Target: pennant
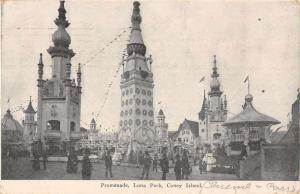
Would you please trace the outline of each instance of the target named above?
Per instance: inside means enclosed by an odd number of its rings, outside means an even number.
[[[204,81],[205,79],[205,77],[202,77],[199,82],[200,83]]]
[[[249,76],[248,74],[244,81],[245,84],[248,80],[249,82]]]

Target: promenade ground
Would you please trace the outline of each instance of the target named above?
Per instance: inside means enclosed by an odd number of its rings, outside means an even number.
[[[80,171],[81,169],[81,162],[78,166],[78,172],[75,174],[70,174],[66,173],[66,162],[47,162],[47,170],[33,171],[31,162],[29,158],[19,158],[18,160],[6,159],[2,159],[2,169],[1,173],[2,179],[11,180],[11,179],[16,180],[68,180],[81,180],[81,175]],[[139,180],[142,172],[142,168],[131,167],[121,166],[113,166],[113,178],[108,178],[108,180]],[[192,173],[189,180],[237,180],[236,176],[231,174],[222,174],[212,173],[200,174],[197,166],[193,166]],[[91,179],[96,180],[106,180],[105,175],[105,167],[103,163],[92,163],[93,167],[92,175]],[[153,180],[157,180],[161,179],[162,173],[160,171],[156,172],[150,171],[149,179]],[[173,168],[170,168],[170,173],[167,174],[167,180],[175,180],[175,177]],[[42,162],[41,165],[42,168]]]

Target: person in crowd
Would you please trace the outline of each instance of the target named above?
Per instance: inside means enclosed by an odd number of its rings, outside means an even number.
[[[75,151],[73,147],[72,149],[71,147],[70,152],[68,156],[67,167],[67,172],[70,173],[76,173],[78,168],[78,159],[76,151]]]
[[[207,157],[205,156],[202,160],[202,169],[203,173],[207,173]]]
[[[158,155],[156,152],[153,159],[153,171],[157,172],[158,159]]]
[[[200,155],[199,162],[199,169],[201,175],[203,171],[203,162],[204,162],[202,157]]]
[[[180,156],[179,154],[175,156],[175,165],[174,169],[176,180],[181,180],[182,176],[182,161]]]
[[[190,167],[188,159],[188,155],[186,150],[184,150],[182,160],[182,165],[183,163],[182,167],[182,171],[183,177],[185,180],[188,180],[188,178],[190,174]]]
[[[84,152],[84,156],[82,162],[82,169],[81,171],[82,175],[82,179],[85,180],[89,180],[91,179],[92,165],[89,158],[90,152],[90,151],[87,147]]]
[[[46,170],[47,168],[47,160],[48,162],[47,155],[47,150],[45,149],[43,149],[42,156],[43,165],[43,169]]]
[[[33,170],[37,171],[40,170],[40,155],[41,157],[39,150],[38,142],[34,142],[32,145],[31,150],[32,148],[32,153],[33,157],[32,162],[32,166]]]
[[[248,157],[247,151],[247,148],[246,143],[243,143],[241,148],[241,152],[240,157],[243,161],[244,160]]]
[[[112,157],[110,153],[111,152],[107,150],[105,157],[105,175],[107,179],[108,176],[108,172],[110,175],[110,177],[113,177],[112,172]]]
[[[163,174],[162,175],[162,180],[166,180],[166,175],[169,171],[169,161],[166,153],[164,153],[160,162],[161,169]]]
[[[144,179],[145,174],[147,176],[145,177],[148,181],[149,177],[149,172],[151,165],[151,158],[148,152],[149,151],[145,151],[145,153],[143,161],[143,165],[142,178],[140,179]]]

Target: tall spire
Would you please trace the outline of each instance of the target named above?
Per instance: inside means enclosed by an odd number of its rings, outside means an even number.
[[[202,122],[205,118],[205,116],[207,105],[205,91],[204,89],[203,100],[203,101],[201,109],[199,113],[198,114],[199,120],[202,120]]]
[[[214,55],[213,64],[213,69],[212,67],[213,73],[211,74],[212,80],[210,84],[210,86],[211,90],[209,94],[212,95],[219,95],[217,96],[221,95],[222,92],[220,90],[220,83],[218,79],[219,75],[217,71],[217,64],[216,55]]]
[[[31,95],[30,98],[29,104],[27,108],[24,112],[25,113],[36,113],[36,112],[33,107],[32,104]]]
[[[212,78],[217,77],[215,78],[219,77],[219,74],[217,72],[217,64],[216,55],[212,56],[214,57],[213,62],[213,74],[211,76]]]
[[[82,75],[81,70],[81,65],[79,62],[78,66],[77,77],[77,83],[80,88],[81,86],[81,80],[82,82],[81,77],[81,73]]]
[[[64,5],[65,1],[64,0],[60,0],[60,6],[58,10],[59,13],[58,18],[57,17],[55,21],[54,21],[57,26],[62,26],[66,28],[68,27],[70,23],[66,20],[66,11]]]
[[[64,5],[65,1],[64,0],[60,0],[60,5],[58,10],[59,14],[57,18],[54,21],[54,22],[58,27],[58,29],[54,32],[52,36],[52,40],[54,44],[54,47],[51,47],[47,50],[49,54],[51,54],[52,57],[57,56],[62,56],[66,58],[69,56],[73,57],[76,54],[70,49],[68,49],[69,45],[71,44],[71,40],[70,36],[66,30],[66,29],[70,24],[66,18],[66,11]]]
[[[144,44],[141,32],[140,24],[142,20],[142,18],[140,14],[140,7],[139,9],[140,3],[137,1],[136,0],[133,4],[133,11],[131,19],[132,26],[130,27],[132,28],[131,31],[129,43],[127,46],[127,52],[129,56],[134,53],[139,54],[144,56],[146,52],[146,47]]]
[[[41,80],[43,77],[43,65],[44,67],[42,57],[42,53],[40,53],[39,61],[38,66],[38,71],[39,79]]]

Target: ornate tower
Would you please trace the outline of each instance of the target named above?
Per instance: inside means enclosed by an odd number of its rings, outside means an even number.
[[[71,80],[71,58],[76,54],[69,47],[71,39],[66,29],[70,24],[66,19],[66,11],[64,7],[65,2],[61,0],[59,9],[58,10],[59,14],[57,19],[54,21],[58,28],[52,35],[52,40],[54,45],[49,47],[48,52],[51,56],[52,60],[52,78],[45,80],[43,78],[43,67],[42,54],[40,54],[40,60],[38,66],[38,111],[37,126],[38,136],[47,147],[56,151],[61,150],[59,149],[65,150],[68,143],[72,144],[77,140],[81,138],[79,131],[80,131],[81,94],[81,74],[80,63],[79,65],[77,75],[77,85],[75,79]]]
[[[157,116],[156,131],[156,139],[160,142],[166,142],[168,138],[168,125],[169,124],[165,123],[165,118],[166,118],[162,110],[160,110]]]
[[[226,133],[225,129],[221,126],[227,119],[227,100],[225,94],[222,99],[222,93],[223,93],[220,89],[221,84],[218,79],[219,75],[217,71],[217,64],[216,55],[214,55],[213,64],[213,69],[212,67],[213,72],[211,76],[212,78],[210,85],[210,90],[208,93],[208,98],[207,100],[204,93],[203,104],[198,116],[199,116],[199,130],[200,130],[199,134],[201,138],[202,143],[213,144],[220,144],[225,137]]]
[[[25,146],[29,146],[32,141],[33,141],[36,134],[36,125],[35,116],[36,112],[33,107],[32,104],[31,97],[30,95],[30,100],[27,108],[24,112],[25,116],[25,118],[23,122],[24,132],[23,137],[23,141],[25,145]]]
[[[119,141],[124,146],[135,152],[139,150],[143,150],[147,146],[152,146],[155,135],[153,109],[153,74],[150,67],[152,62],[151,54],[149,58],[145,58],[146,47],[143,41],[140,25],[142,19],[140,15],[140,3],[136,1],[133,4],[133,12],[131,20],[132,26],[130,37],[130,40],[127,46],[127,50],[128,56],[126,60],[126,64],[124,68],[124,72],[121,76],[121,82],[120,86],[121,90],[121,106],[119,128]]]

